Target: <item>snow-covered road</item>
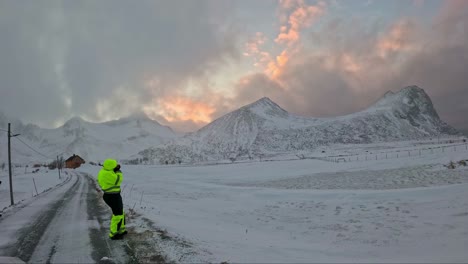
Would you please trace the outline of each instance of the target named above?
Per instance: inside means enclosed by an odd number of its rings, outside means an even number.
[[[119,241],[109,241],[107,235],[109,213],[102,203],[93,180],[86,173],[70,173],[69,178],[61,185],[36,197],[8,210],[0,220],[0,232],[3,236],[0,240],[0,255],[16,257],[31,263],[99,263],[103,257],[108,257],[114,262],[129,263],[127,243]]]

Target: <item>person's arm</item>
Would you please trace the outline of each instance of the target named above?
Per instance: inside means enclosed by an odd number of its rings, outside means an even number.
[[[116,185],[120,186],[123,179],[123,173],[121,171],[121,167],[119,163],[116,168],[114,170],[115,174],[116,173],[118,181],[117,180]]]

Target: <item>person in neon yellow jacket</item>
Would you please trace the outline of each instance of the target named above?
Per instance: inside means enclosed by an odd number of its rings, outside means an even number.
[[[111,220],[109,237],[114,240],[122,238],[127,232],[125,226],[125,215],[124,215],[122,198],[120,193],[121,191],[120,186],[122,182],[123,178],[123,174],[120,170],[120,166],[116,160],[110,159],[106,159],[103,164],[103,168],[99,171],[97,179],[100,187],[104,193],[103,198],[106,203],[112,210],[113,214]]]

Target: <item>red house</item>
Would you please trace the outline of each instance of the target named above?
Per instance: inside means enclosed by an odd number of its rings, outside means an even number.
[[[73,154],[73,156],[72,156],[65,161],[65,168],[71,168],[75,169],[79,167],[80,167],[80,165],[85,163],[85,160],[80,157],[80,156]]]

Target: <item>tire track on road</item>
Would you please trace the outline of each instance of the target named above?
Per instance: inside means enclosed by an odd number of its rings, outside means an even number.
[[[87,174],[74,171],[70,181],[15,209],[8,217],[2,220],[0,230],[2,234],[2,228],[6,228],[11,239],[9,244],[0,245],[0,255],[17,257],[27,262],[36,263],[138,263],[133,252],[124,242],[108,241],[107,233],[108,229],[107,211],[103,204],[94,180]],[[103,257],[107,257],[111,259],[102,261]],[[16,230],[12,232],[9,228]]]
[[[51,220],[55,217],[57,210],[62,206],[64,202],[71,193],[66,193],[61,195],[59,199],[51,204],[46,211],[41,212],[38,216],[35,217],[35,221],[27,225],[20,230],[17,235],[18,239],[15,244],[11,244],[5,248],[0,249],[4,255],[18,257],[24,261],[29,261],[33,251],[38,244],[40,239],[44,233]],[[34,205],[34,201],[22,208],[22,210],[27,210],[27,208]],[[77,178],[70,188],[72,188],[78,184]]]
[[[86,212],[87,206],[86,195],[89,190],[87,180],[80,175],[77,175],[75,184],[68,190],[62,201],[58,203],[58,207],[51,220],[47,225],[42,235],[39,240],[39,244],[35,247],[31,256],[27,261],[35,263],[43,263],[49,261],[53,263],[65,263],[69,262],[76,263],[88,263],[93,261],[91,257],[91,244],[88,233],[89,228]]]

